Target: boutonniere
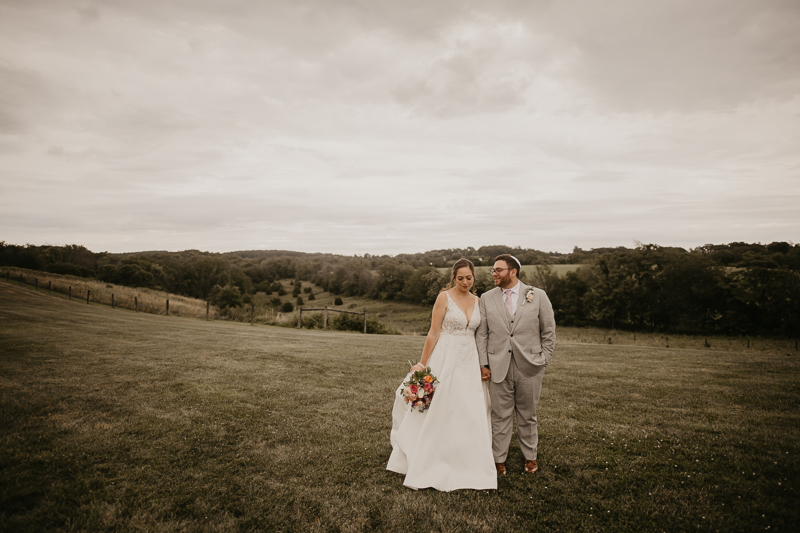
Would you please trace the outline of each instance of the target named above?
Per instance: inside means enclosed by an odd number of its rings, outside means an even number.
[[[525,296],[526,301],[529,302],[529,303],[533,301],[534,297],[534,290],[532,287],[527,289]]]

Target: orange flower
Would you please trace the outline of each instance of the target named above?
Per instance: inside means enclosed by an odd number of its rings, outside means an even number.
[[[432,376],[428,375],[424,377],[424,381],[428,383],[431,383],[433,380]]]

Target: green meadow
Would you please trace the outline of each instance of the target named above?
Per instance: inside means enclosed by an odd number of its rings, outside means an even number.
[[[148,314],[63,297],[2,280],[0,290],[0,531],[444,531],[796,531],[800,525],[800,356],[795,352],[691,347],[608,343],[591,335],[559,342],[545,378],[540,407],[540,475],[522,476],[522,457],[514,441],[508,461],[510,472],[495,491],[412,491],[402,487],[402,476],[386,471],[393,394],[407,368],[405,362],[420,354],[425,337],[329,332]]]

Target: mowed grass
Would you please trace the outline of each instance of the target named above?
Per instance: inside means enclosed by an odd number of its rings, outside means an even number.
[[[402,476],[387,472],[392,394],[406,371],[405,361],[419,356],[424,338],[300,330],[154,315],[68,301],[0,281],[0,530],[5,531],[556,531],[795,531],[800,524],[797,507],[800,442],[800,362],[784,355],[593,345],[559,345],[545,378],[540,407],[540,475],[522,476],[522,457],[514,441],[508,462],[511,474],[500,480],[499,491],[412,491],[402,487]]]

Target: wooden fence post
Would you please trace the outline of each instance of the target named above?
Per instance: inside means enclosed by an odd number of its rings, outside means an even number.
[[[327,304],[324,308],[323,328],[323,331],[326,331],[327,329],[328,315],[328,309]]]
[[[135,311],[138,312],[138,296],[135,296]]]
[[[210,302],[207,302],[206,319],[207,320],[209,320],[210,306]]]
[[[69,300],[71,300],[71,286],[69,286],[68,291]]]
[[[167,297],[166,302],[166,315],[169,315],[169,300]]]
[[[365,307],[364,309],[364,327],[363,331],[365,335],[367,332],[367,313]]]
[[[250,322],[251,326],[253,324],[254,316],[254,303],[251,302],[251,315]]]
[[[666,342],[666,347],[669,348],[669,342],[668,337],[665,336]]]
[[[115,308],[115,304],[114,293],[112,293],[111,296],[111,306],[113,310]]]
[[[300,329],[302,328],[302,316],[303,308],[301,307],[299,307],[299,311],[298,318],[297,328]]]
[[[87,289],[87,298],[86,302],[87,304],[89,303],[91,290],[89,289]]]

